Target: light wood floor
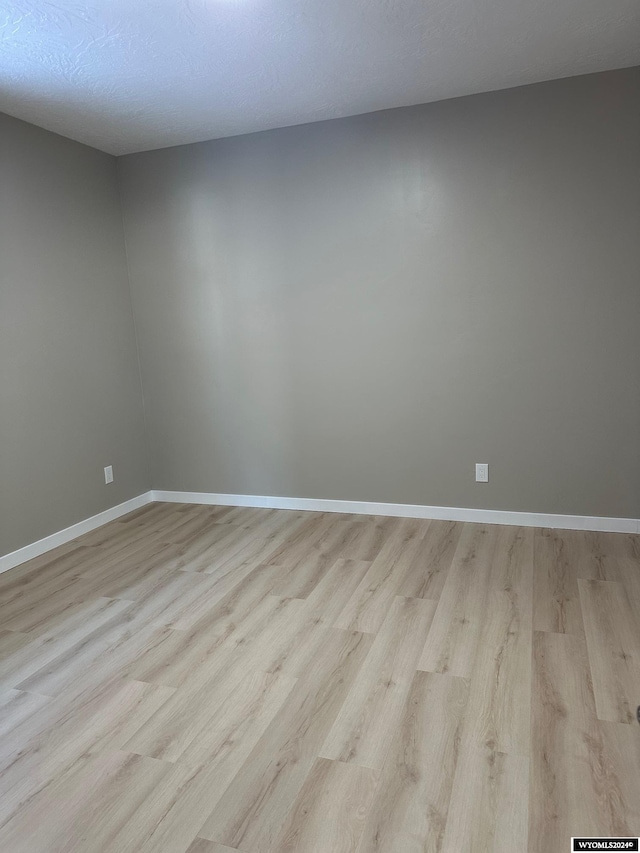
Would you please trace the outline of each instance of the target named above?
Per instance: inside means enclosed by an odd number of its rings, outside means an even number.
[[[0,576],[0,849],[5,853],[290,853],[415,853],[427,851],[446,853],[565,853],[571,835],[632,835],[640,833],[640,727],[634,717],[640,698],[640,537],[315,513],[155,504]]]

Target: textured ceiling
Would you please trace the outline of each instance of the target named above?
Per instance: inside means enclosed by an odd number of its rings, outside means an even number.
[[[161,147],[429,101],[583,73],[640,64],[640,3],[636,0],[90,0],[4,0],[0,5],[0,110],[115,154]]]

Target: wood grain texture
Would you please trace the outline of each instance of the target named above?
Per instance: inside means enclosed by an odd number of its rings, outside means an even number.
[[[537,633],[534,638],[534,667],[530,793],[529,847],[532,853],[561,849],[570,836],[631,835],[637,832],[638,827],[634,820],[635,807],[629,808],[629,794],[638,783],[623,773],[630,765],[639,770],[632,755],[626,768],[616,757],[616,751],[607,740],[603,726],[597,718],[584,637],[551,633]]]
[[[624,723],[636,723],[636,707],[640,704],[640,621],[637,611],[634,613],[623,585],[615,582],[592,580],[578,580],[584,619],[585,633],[598,719]]]
[[[534,542],[534,630],[561,633],[584,634],[577,582],[579,566],[575,539],[566,535],[565,531],[543,529],[536,531]]]
[[[314,853],[320,850],[326,850],[335,853],[354,853],[363,830],[365,820],[378,780],[378,774],[371,769],[318,758],[315,763],[290,811],[281,833],[274,847],[280,853]]]
[[[408,564],[413,563],[415,550],[428,529],[427,522],[410,519],[401,519],[390,535],[383,543],[379,553],[373,561],[369,570],[347,603],[335,624],[341,628],[366,632],[376,632],[384,620],[390,605],[408,569]]]
[[[310,673],[297,685],[282,711],[266,731],[208,818],[199,834],[203,837],[243,849],[260,851],[271,850],[282,828],[284,821],[317,757],[321,746],[343,703],[346,695],[371,646],[371,636],[362,633],[337,631]]]
[[[392,737],[400,719],[417,665],[433,616],[436,604],[429,600],[396,597],[393,602],[367,657],[320,751],[320,756],[344,762],[356,763],[369,768],[381,768]]]
[[[470,677],[471,686],[468,708],[468,732],[476,746],[483,746],[501,752],[528,757],[530,749],[530,736],[533,570],[533,533],[530,528],[503,527],[499,532],[488,581],[486,604],[488,617],[484,619],[479,635],[477,649]]]
[[[486,622],[490,572],[500,528],[483,525],[466,525],[460,537],[453,561],[445,581],[431,628],[418,668],[427,671],[446,673],[463,677],[471,675],[482,628]]]
[[[468,681],[459,678],[424,672],[416,672],[409,697],[381,773],[380,783],[361,838],[357,853],[374,853],[379,850],[391,853],[419,853],[441,849],[455,772],[460,756],[461,737],[468,694]]]
[[[459,853],[459,851],[505,853],[521,848],[527,836],[528,816],[528,758],[502,753],[490,747],[478,748],[464,743],[462,749],[464,759],[458,764],[450,801],[447,820],[441,849],[443,853]]]
[[[232,848],[203,839],[197,837],[185,853],[238,853]]]
[[[464,525],[454,522],[432,520],[429,524],[424,536],[412,550],[407,564],[405,576],[398,590],[399,595],[407,597],[417,597],[435,600],[439,599]]]
[[[640,827],[640,729],[633,718],[640,699],[640,536],[529,529],[436,521],[224,507],[152,504],[0,576],[0,849],[16,853],[406,853],[563,851],[572,835],[634,834]]]
[[[57,778],[31,798],[18,814],[0,829],[1,848],[19,853],[83,853],[88,849],[129,853],[137,850],[140,843],[167,808],[177,789],[187,778],[188,770],[127,753],[113,752],[92,757],[68,773]],[[127,798],[120,795],[123,787],[128,791]]]

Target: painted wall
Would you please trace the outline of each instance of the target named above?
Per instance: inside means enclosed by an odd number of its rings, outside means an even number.
[[[0,556],[141,493],[149,488],[145,454],[141,393],[114,158],[7,116],[0,115]],[[112,463],[116,481],[104,486],[103,467]]]
[[[135,314],[138,327],[153,487],[168,489],[401,502],[563,513],[639,517],[640,503],[640,69],[631,69],[119,158],[119,166]],[[490,463],[490,484],[474,483],[474,462]]]

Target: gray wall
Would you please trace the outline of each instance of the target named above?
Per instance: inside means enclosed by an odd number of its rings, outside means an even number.
[[[141,394],[114,158],[12,118],[0,114],[0,556],[145,491],[149,487],[146,468]],[[102,467],[114,465],[115,483],[105,487]]]
[[[119,163],[134,305],[139,335],[152,482],[155,488],[399,502],[636,517],[640,516],[640,169],[640,69],[633,69],[125,157]],[[474,483],[474,462],[490,462],[490,484]]]

